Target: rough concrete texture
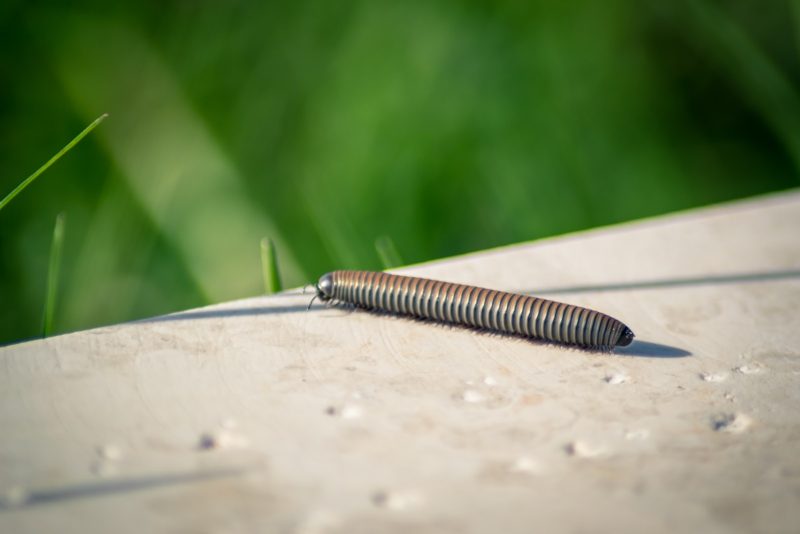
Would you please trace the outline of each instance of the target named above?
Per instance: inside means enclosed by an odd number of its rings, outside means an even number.
[[[294,291],[0,348],[0,497],[0,532],[407,532],[798,532],[800,515],[800,192],[782,194],[515,246],[398,270],[404,273],[536,294],[605,311],[630,325],[638,336],[632,345],[609,355],[382,315],[321,306],[305,311],[310,296]]]

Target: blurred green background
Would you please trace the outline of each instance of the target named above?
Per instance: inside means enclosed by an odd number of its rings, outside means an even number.
[[[265,235],[274,238],[285,285],[301,285],[334,268],[382,268],[373,243],[387,235],[408,264],[796,186],[800,161],[798,8],[794,2],[615,0],[457,2],[415,1],[306,0],[292,3],[228,1],[50,3],[6,0],[0,6],[0,197],[7,193],[101,113],[111,117],[0,213],[0,343],[39,335],[49,250],[56,213],[66,212],[66,234],[54,328],[60,332],[148,316],[263,292],[258,241]]]

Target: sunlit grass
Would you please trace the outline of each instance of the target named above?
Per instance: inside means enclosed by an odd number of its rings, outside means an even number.
[[[375,248],[381,262],[383,269],[388,269],[400,266],[404,264],[394,243],[388,235],[379,236],[375,241]]]
[[[143,31],[130,21],[87,16],[64,32],[64,45],[55,51],[55,60],[68,97],[77,109],[84,114],[98,106],[114,111],[115,128],[102,132],[103,147],[134,199],[180,260],[186,272],[208,303],[248,296],[261,291],[263,283],[254,246],[266,235],[281,248],[282,276],[295,285],[306,280],[292,250],[298,243],[286,239],[268,211],[262,209],[246,185],[245,176],[180,85],[175,72]],[[146,91],[130,91],[131,77],[145,80]]]

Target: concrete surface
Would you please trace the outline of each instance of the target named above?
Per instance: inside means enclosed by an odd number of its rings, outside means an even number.
[[[405,273],[537,294],[602,310],[629,324],[638,336],[633,345],[614,354],[594,353],[392,317],[319,306],[306,312],[309,296],[294,292],[227,303],[198,310],[0,348],[0,532],[14,532],[476,532],[799,532],[800,524],[800,194],[796,191],[516,246],[398,270]]]

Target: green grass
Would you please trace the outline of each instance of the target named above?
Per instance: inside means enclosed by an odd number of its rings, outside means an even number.
[[[49,258],[46,289],[46,294],[42,324],[42,333],[43,337],[49,336],[53,331],[53,325],[56,307],[60,275],[65,223],[65,213],[59,213],[55,221]]]
[[[53,331],[53,323],[59,286],[59,278],[63,245],[65,216],[63,212],[57,215],[54,226],[49,258],[45,301],[42,322],[42,335],[47,338]],[[0,201],[0,211],[34,181],[39,176],[74,147],[106,118],[108,114],[102,114],[38,169],[24,180]]]
[[[379,237],[375,240],[375,248],[384,270],[400,266],[404,264],[394,243],[389,236],[384,235]]]
[[[101,123],[108,115],[104,114],[95,120],[45,163],[32,174],[24,180],[0,201],[0,211],[12,200],[33,182],[37,178],[51,166],[68,152]]]
[[[264,290],[266,294],[274,294],[279,292],[283,289],[279,273],[277,259],[277,255],[273,241],[268,238],[263,238],[260,243],[262,274],[264,285]]]
[[[296,3],[152,4],[123,0],[89,9],[73,4],[9,3],[0,19],[0,64],[15,75],[4,80],[0,100],[0,191],[14,190],[0,212],[0,344],[39,335],[53,217],[67,211],[70,229],[64,243],[55,324],[61,332],[144,317],[305,284],[334,269],[384,269],[799,186],[798,2],[775,0],[768,10],[753,2],[621,0],[609,4],[586,0],[571,3],[523,2],[459,3],[302,0]],[[45,146],[59,146],[104,110],[114,115],[113,127],[100,128],[58,164],[59,178],[26,189],[44,169],[17,186]],[[280,255],[279,285],[275,261],[261,258],[255,245],[267,235]]]

